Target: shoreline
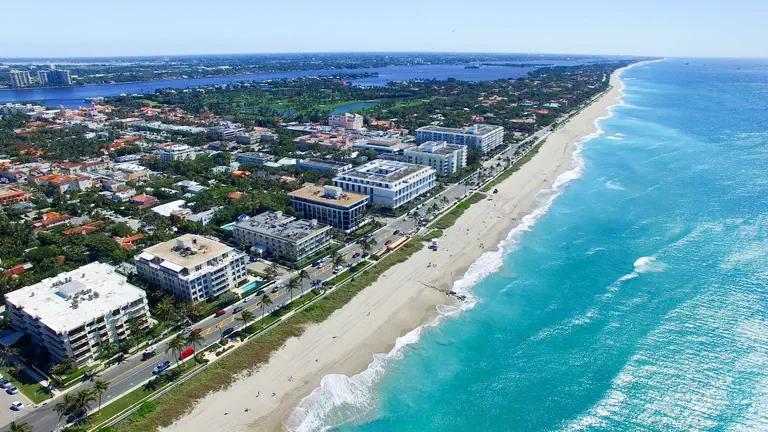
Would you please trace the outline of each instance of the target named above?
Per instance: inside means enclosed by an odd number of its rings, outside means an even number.
[[[374,283],[356,295],[351,301],[322,322],[307,328],[303,335],[291,339],[272,356],[268,363],[244,376],[226,390],[210,394],[200,400],[190,412],[163,430],[174,431],[205,431],[210,424],[232,431],[267,430],[285,430],[285,422],[291,415],[292,428],[304,419],[304,427],[320,421],[315,410],[323,411],[334,404],[356,400],[354,394],[367,391],[367,386],[378,380],[389,357],[396,357],[403,342],[403,336],[418,338],[420,329],[440,316],[439,309],[456,303],[437,289],[452,289],[457,281],[468,286],[488,273],[485,257],[502,256],[506,253],[500,245],[517,231],[530,225],[529,216],[542,206],[541,191],[554,191],[573,176],[561,180],[563,174],[581,169],[578,154],[582,144],[599,132],[597,121],[610,115],[610,108],[620,103],[624,87],[620,79],[623,68],[611,74],[611,87],[593,102],[582,109],[548,136],[536,154],[516,172],[496,186],[499,191],[472,205],[453,226],[444,231],[438,251],[423,249],[404,262],[389,269]],[[298,403],[324,405],[296,411]]]

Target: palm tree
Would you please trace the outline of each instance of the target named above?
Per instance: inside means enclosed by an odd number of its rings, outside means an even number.
[[[166,348],[166,352],[171,352],[176,360],[177,369],[179,366],[179,361],[178,356],[181,352],[186,346],[186,340],[180,335],[178,335],[168,342],[168,344]]]
[[[302,282],[305,280],[309,280],[310,278],[310,276],[306,269],[301,269],[298,274],[298,279]]]
[[[288,289],[290,299],[289,302],[292,302],[293,296],[293,291],[300,288],[302,286],[300,281],[298,277],[292,279],[290,279],[287,286],[287,291]]]
[[[92,388],[93,392],[98,396],[98,413],[99,415],[102,403],[102,399],[103,393],[107,391],[109,387],[109,382],[104,381],[100,380],[96,380]]]
[[[9,347],[4,347],[0,348],[0,358],[2,361],[2,363],[8,365],[12,363],[12,358],[20,353],[18,348],[7,346]]]
[[[342,255],[337,252],[339,251],[334,251],[332,254],[332,261],[334,265],[334,266],[338,266],[344,263],[344,259]]]
[[[65,394],[61,402],[57,403],[54,407],[54,411],[58,414],[60,419],[72,414],[78,423],[82,421],[82,417],[86,415],[90,407],[90,404],[96,400],[95,394],[89,390],[81,390],[76,392],[70,392]]]
[[[97,353],[97,357],[103,359],[107,359],[113,356],[117,352],[117,348],[114,344],[109,341],[106,341],[98,346]]]
[[[264,310],[266,306],[270,306],[274,303],[273,302],[271,298],[268,294],[265,293],[261,298],[258,303],[261,307],[261,312],[262,318],[264,315]],[[263,324],[263,319],[262,321],[262,326]]]
[[[27,423],[21,423],[11,422],[9,426],[9,432],[32,432],[33,429],[31,425]]]
[[[197,347],[202,345],[204,342],[204,337],[198,332],[193,331],[188,334],[188,335],[186,339],[189,344],[197,351]]]
[[[237,319],[238,321],[242,322],[244,328],[246,326],[248,322],[252,321],[254,319],[254,315],[251,311],[247,310],[243,310],[240,315]]]

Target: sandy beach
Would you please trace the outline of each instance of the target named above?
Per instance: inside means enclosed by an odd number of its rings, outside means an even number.
[[[277,431],[285,429],[285,421],[300,401],[318,387],[323,377],[330,374],[355,375],[366,369],[376,353],[389,352],[399,337],[436,318],[438,305],[450,303],[451,299],[434,288],[449,289],[483,253],[493,250],[538,204],[538,192],[551,188],[556,179],[574,166],[573,154],[580,140],[596,131],[595,120],[607,115],[609,107],[618,103],[623,87],[619,79],[621,70],[611,76],[611,89],[551,134],[536,155],[518,171],[498,186],[498,192],[471,206],[452,227],[446,230],[437,252],[424,248],[407,261],[388,270],[373,284],[322,323],[310,327],[300,337],[291,339],[263,366],[225,390],[211,394],[200,401],[192,411],[164,430],[190,432],[211,430],[248,431]]]

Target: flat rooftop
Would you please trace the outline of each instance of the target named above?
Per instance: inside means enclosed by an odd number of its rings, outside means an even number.
[[[23,309],[25,313],[37,318],[48,327],[57,332],[69,331],[95,319],[111,313],[112,311],[146,296],[144,291],[127,282],[124,276],[116,272],[114,267],[104,263],[95,262],[86,265],[75,270],[42,280],[36,284],[6,294],[6,300],[16,306]]]
[[[191,274],[195,267],[202,264],[223,254],[233,251],[233,248],[214,240],[202,236],[191,234],[185,234],[175,239],[164,242],[150,247],[144,250],[138,257],[146,260],[151,261],[157,258],[163,261],[159,264],[177,272],[184,268],[189,269]]]
[[[423,170],[433,169],[426,166],[408,163],[392,160],[377,159],[361,166],[343,173],[338,177],[349,177],[367,180],[386,182],[394,182],[402,179]]]
[[[464,146],[450,144],[445,142],[437,141],[428,141],[418,146],[407,149],[406,152],[413,152],[434,154],[441,155],[448,155],[454,153],[457,149],[461,150]]]
[[[425,131],[446,133],[483,136],[504,128],[502,126],[483,124],[475,124],[471,126],[463,128],[453,128],[438,126],[425,126],[417,129],[417,131]]]
[[[299,189],[288,193],[288,197],[294,197],[301,198],[322,204],[327,204],[345,207],[351,207],[359,203],[368,199],[368,196],[360,194],[348,192],[342,192],[336,197],[329,197],[325,195],[325,191],[322,186],[314,185],[309,185]]]
[[[323,231],[330,229],[330,227],[325,225],[320,224],[315,220],[298,219],[294,217],[285,215],[280,212],[265,212],[242,221],[238,222],[234,228],[238,228],[256,232],[283,240],[295,242],[300,241]]]

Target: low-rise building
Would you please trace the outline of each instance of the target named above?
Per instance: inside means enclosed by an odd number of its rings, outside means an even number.
[[[161,162],[165,163],[175,161],[191,160],[196,158],[196,152],[195,148],[182,144],[174,144],[158,148],[155,152]]]
[[[428,165],[435,169],[438,176],[447,176],[455,173],[462,168],[466,166],[467,160],[467,150],[466,146],[453,144],[449,144],[445,142],[428,141],[418,146],[405,150],[404,154],[404,158],[406,162],[422,165]]]
[[[29,201],[30,195],[26,192],[20,189],[14,187],[6,186],[0,186],[0,207],[5,206],[12,205],[17,203]]]
[[[355,140],[352,145],[353,149],[362,150],[372,150],[380,154],[401,154],[404,150],[412,145],[403,143],[401,140],[393,138],[360,138],[362,139]]]
[[[396,209],[432,189],[435,185],[436,171],[431,167],[390,160],[377,159],[358,167],[340,174],[332,180],[335,185],[341,187],[344,191],[368,195],[371,197],[371,203],[387,208]]]
[[[348,163],[330,159],[310,158],[302,159],[297,162],[297,168],[306,170],[310,170],[336,173],[345,171],[352,168],[352,165]]]
[[[328,119],[328,123],[330,127],[337,127],[345,129],[349,129],[358,130],[363,128],[363,118],[361,115],[352,113],[344,113],[342,114],[331,114]]]
[[[72,358],[79,366],[95,359],[100,344],[107,343],[118,345],[129,338],[132,326],[128,323],[134,320],[144,328],[148,323],[149,314],[145,292],[127,282],[126,278],[115,271],[113,267],[103,263],[95,262],[65,273],[41,281],[34,285],[8,293],[5,297],[12,327],[29,335],[34,343],[47,349],[53,361],[58,362],[66,358]]]
[[[364,223],[366,207],[369,200],[369,196],[344,191],[340,188],[335,186],[325,186],[309,185],[287,194],[293,209],[305,219],[315,219],[322,223],[346,232],[351,232],[358,228]]]
[[[258,152],[245,152],[237,155],[236,157],[236,161],[241,164],[246,165],[262,165],[266,163],[274,160],[274,156],[266,153]]]
[[[245,255],[235,249],[217,241],[197,235],[185,234],[175,239],[158,244],[146,249],[135,258],[138,275],[148,282],[187,302],[196,302],[215,297],[237,286],[247,278]]]
[[[281,212],[266,212],[237,222],[234,227],[233,236],[238,243],[248,247],[254,248],[262,253],[291,261],[300,261],[329,246],[331,241],[331,226],[319,224],[317,220],[307,220],[285,215]]]
[[[485,124],[475,124],[475,125],[463,128],[452,128],[437,126],[427,126],[416,129],[416,140],[418,144],[430,141],[444,141],[451,144],[464,145],[482,152],[486,153],[494,149],[503,144],[504,138],[504,127]]]

